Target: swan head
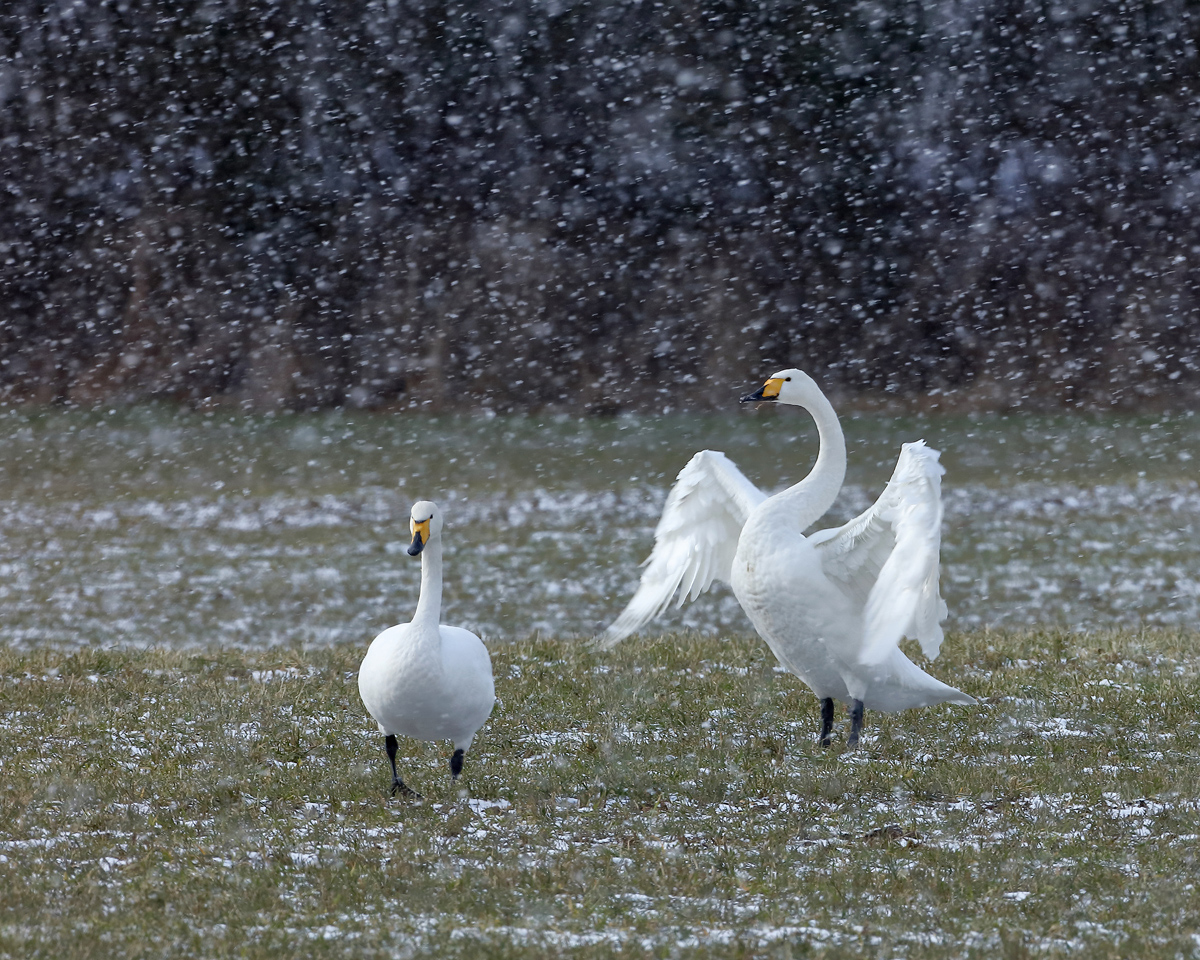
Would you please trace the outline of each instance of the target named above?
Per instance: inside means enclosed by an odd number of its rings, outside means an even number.
[[[789,368],[776,373],[769,378],[759,390],[741,398],[741,402],[756,402],[771,401],[800,406],[808,406],[810,400],[816,396],[822,396],[821,391],[811,377],[796,368]]]
[[[432,538],[439,536],[442,528],[442,518],[440,512],[434,503],[430,501],[419,501],[411,507],[410,520],[410,528],[412,539],[407,551],[410,556],[418,556]]]

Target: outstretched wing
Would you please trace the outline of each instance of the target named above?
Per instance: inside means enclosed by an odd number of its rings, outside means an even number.
[[[749,513],[767,497],[722,453],[708,450],[697,453],[678,475],[655,531],[655,544],[633,598],[600,638],[601,647],[611,647],[663,612],[678,592],[677,607],[706,591],[715,579],[729,581],[739,536]]]
[[[940,482],[944,469],[939,462],[939,453],[921,441],[904,444],[895,471],[883,494],[872,507],[840,528],[819,532],[810,539],[821,555],[823,572],[864,609],[864,632],[858,660],[865,664],[881,663],[904,636],[917,639],[927,657],[936,658],[944,636],[939,622],[946,617],[946,607],[939,593],[941,505]]]

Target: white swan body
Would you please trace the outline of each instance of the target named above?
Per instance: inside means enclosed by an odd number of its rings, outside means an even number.
[[[399,778],[395,767],[396,734],[423,740],[452,739],[455,749],[450,768],[455,778],[461,771],[464,754],[493,709],[495,698],[490,656],[482,641],[466,629],[439,624],[442,588],[441,514],[433,503],[423,500],[413,506],[410,523],[413,535],[409,553],[422,555],[421,593],[412,621],[388,628],[373,640],[359,668],[358,687],[364,705],[384,735],[393,771],[392,792],[412,793]]]
[[[751,621],[784,667],[805,682],[823,702],[825,718],[822,740],[827,742],[833,699],[851,704],[858,713],[850,741],[855,742],[863,708],[890,712],[942,702],[974,703],[974,699],[923,672],[897,646],[904,635],[917,639],[928,657],[936,658],[943,638],[940,622],[947,614],[938,589],[941,517],[939,454],[920,441],[904,445],[891,481],[875,505],[845,525],[804,536],[804,531],[831,507],[842,485],[846,462],[844,438],[835,411],[813,381],[799,370],[784,370],[746,400],[767,400],[804,406],[816,421],[821,444],[817,462],[807,478],[771,498],[759,490],[721,453],[702,450],[680,472],[657,528],[655,544],[635,596],[602,637],[603,645],[612,646],[662,612],[675,598],[678,606],[708,589],[714,579],[728,582]]]
[[[429,741],[451,739],[456,748],[469,749],[476,733],[489,717],[495,699],[490,657],[481,640],[467,629],[439,624],[434,632],[407,623],[388,628],[376,637],[360,667],[359,690],[364,704],[383,734],[396,734]]]

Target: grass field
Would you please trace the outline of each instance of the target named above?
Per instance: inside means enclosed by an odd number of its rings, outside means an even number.
[[[426,796],[423,803],[389,799],[385,751],[358,701],[355,670],[364,649],[22,651],[0,647],[0,957],[237,957],[576,956],[1176,957],[1200,954],[1200,679],[1197,635],[1032,633],[951,635],[933,672],[980,698],[980,706],[931,708],[889,717],[872,713],[859,751],[816,747],[817,701],[754,640],[672,635],[596,654],[578,643],[537,640],[493,647],[499,702],[455,786],[449,781],[446,746],[402,742],[403,776]]]

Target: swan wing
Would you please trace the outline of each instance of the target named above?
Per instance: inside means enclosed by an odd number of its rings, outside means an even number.
[[[918,640],[924,653],[932,659],[937,657],[944,635],[939,622],[946,617],[946,607],[939,592],[941,522],[943,513],[939,486],[944,469],[939,462],[940,453],[920,441],[904,444],[892,477],[880,498],[864,513],[839,528],[818,533],[812,539],[821,554],[823,572],[863,608],[864,627],[858,660],[865,664],[882,663],[905,635]]]
[[[611,647],[663,612],[677,594],[676,607],[706,591],[715,579],[729,582],[740,533],[750,512],[767,497],[722,452],[705,450],[696,454],[678,475],[655,531],[655,543],[634,596],[598,641],[603,648]]]

